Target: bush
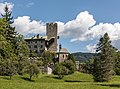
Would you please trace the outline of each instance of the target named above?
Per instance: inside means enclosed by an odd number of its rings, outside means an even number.
[[[56,64],[54,70],[53,69],[53,74],[58,75],[59,79],[61,79],[65,76],[63,75],[67,75],[69,70],[64,66],[61,64]]]
[[[66,60],[66,61],[59,64],[55,64],[54,71],[53,69],[53,74],[58,75],[61,80],[65,75],[68,75],[74,73],[76,69],[75,65],[72,60]]]
[[[69,54],[67,60],[72,60],[73,63],[75,63],[75,59],[76,60],[74,56],[71,54]]]
[[[28,65],[25,69],[25,73],[29,74],[30,78],[30,81],[34,75],[38,75],[39,73],[39,69],[36,64],[32,64]]]
[[[72,60],[67,60],[61,64],[66,67],[69,71],[68,74],[71,74],[75,72],[76,68],[76,67]]]
[[[116,74],[116,75],[120,75],[120,68],[115,68],[115,70],[114,70]]]

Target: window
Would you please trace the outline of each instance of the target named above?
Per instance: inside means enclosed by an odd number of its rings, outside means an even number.
[[[41,48],[43,48],[43,45],[41,45]]]
[[[34,42],[37,43],[37,41]]]
[[[43,50],[40,50],[41,53],[43,53]]]
[[[37,53],[37,49],[35,52]]]
[[[64,59],[64,54],[63,57]]]
[[[37,45],[35,45],[34,48],[37,48]]]
[[[30,44],[30,41],[27,43]]]
[[[28,47],[31,48],[31,46]]]

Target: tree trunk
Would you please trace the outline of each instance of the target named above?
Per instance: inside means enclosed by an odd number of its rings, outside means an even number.
[[[10,74],[10,79],[11,81],[12,77]]]
[[[32,75],[30,75],[30,81],[32,79]]]

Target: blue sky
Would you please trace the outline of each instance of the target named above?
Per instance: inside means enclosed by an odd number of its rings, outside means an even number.
[[[110,34],[110,38],[112,39],[113,43],[113,45],[119,49],[119,42],[120,36],[119,38],[120,32],[120,23],[119,25],[120,17],[120,0],[0,0],[0,3],[4,3],[6,2],[14,5],[12,9],[14,18],[16,19],[16,24],[13,26],[17,26],[18,30],[22,33],[23,31],[19,30],[19,27],[24,25],[23,24],[19,26],[18,25],[17,23],[20,23],[20,20],[30,20],[28,24],[30,23],[29,27],[32,24],[37,24],[37,22],[39,23],[41,28],[42,29],[45,27],[41,25],[45,24],[47,22],[60,22],[64,28],[63,31],[60,32],[60,36],[59,43],[61,43],[63,47],[67,48],[70,52],[93,52],[94,48],[96,47],[96,43],[97,43],[100,36],[107,32]],[[85,20],[85,22],[80,22],[79,19],[81,20]],[[33,30],[37,32],[33,34],[36,34],[39,29],[35,28],[38,30]],[[41,31],[40,35],[44,34],[44,30],[43,32]],[[70,41],[74,39],[76,41]],[[72,26],[72,22],[73,24],[75,26]],[[25,36],[27,34],[26,32]],[[67,36],[64,35],[67,34]],[[22,17],[25,16],[27,17]],[[17,18],[20,17],[22,18]],[[32,29],[27,29],[30,30]],[[77,17],[78,15],[78,19]]]

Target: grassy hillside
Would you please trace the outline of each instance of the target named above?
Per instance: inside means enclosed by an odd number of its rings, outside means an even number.
[[[88,53],[76,52],[77,53],[72,53],[74,57],[75,57],[77,61],[84,62],[87,60],[94,58],[96,55],[95,53]]]
[[[27,78],[27,76],[21,77],[23,76],[14,76],[12,80],[8,80],[8,77],[0,76],[0,89],[120,89],[120,77],[118,76],[114,76],[112,80],[110,82],[106,83],[94,83],[91,75],[80,73],[77,72],[71,75],[66,76],[61,80],[57,79],[57,76],[51,75],[39,75],[38,78],[34,78],[33,81],[29,81]]]

